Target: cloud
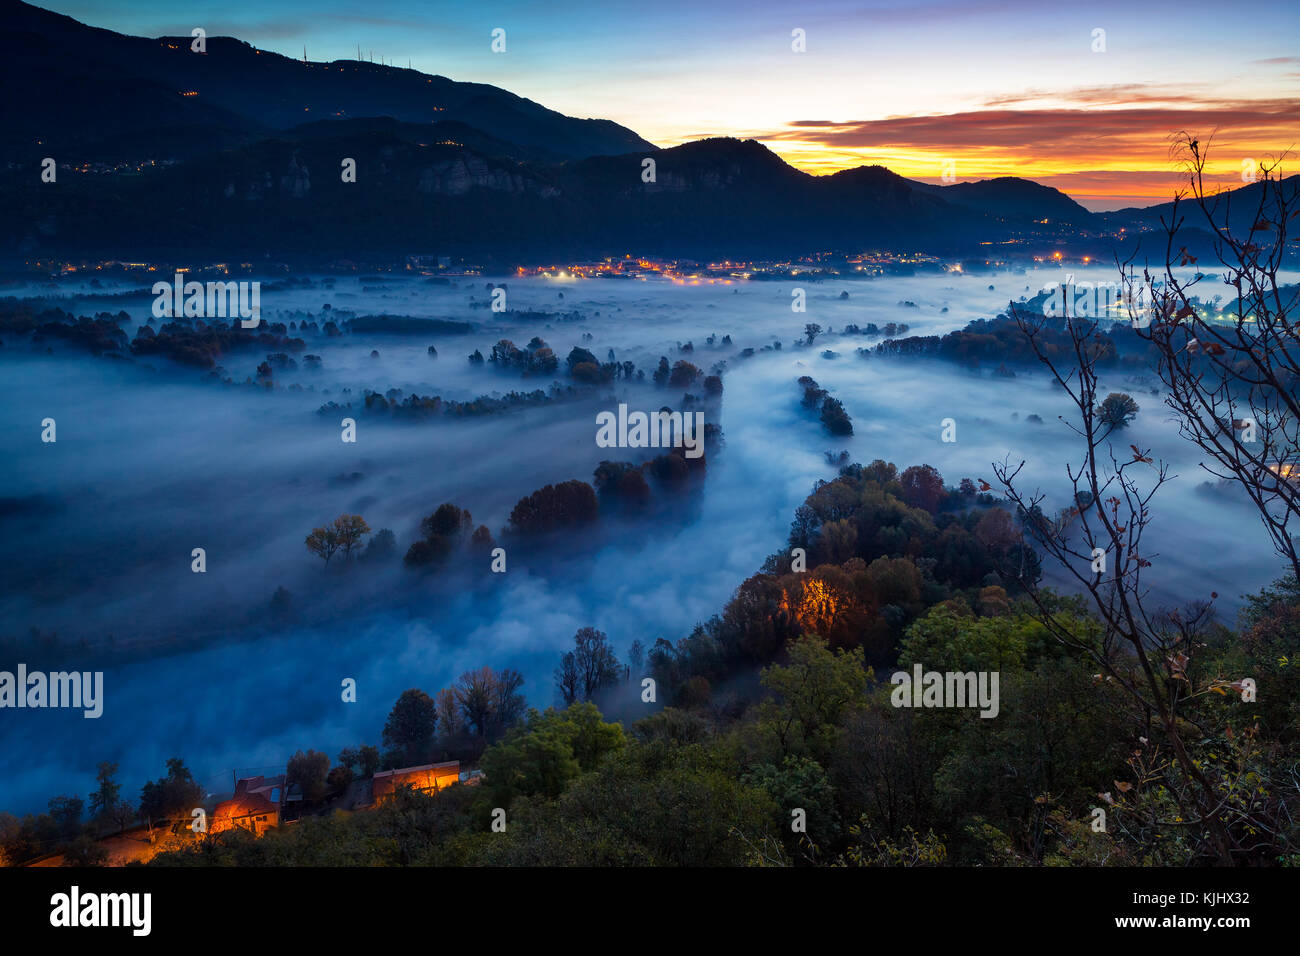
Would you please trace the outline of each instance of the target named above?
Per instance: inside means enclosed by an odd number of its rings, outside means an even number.
[[[1103,144],[1109,149],[1120,143],[1147,151],[1178,130],[1218,130],[1220,139],[1230,132],[1234,139],[1258,139],[1276,136],[1279,149],[1289,145],[1300,120],[1300,101],[1280,99],[1229,102],[1179,109],[1142,107],[1101,110],[1064,109],[1052,110],[986,110],[927,116],[893,117],[880,120],[833,122],[822,120],[796,120],[762,138],[778,141],[814,141],[826,146],[854,149],[939,149],[963,152],[984,149],[1030,149],[1051,154],[1071,154],[1082,145],[1091,152]]]
[[[1290,99],[1208,99],[1189,91],[1176,106],[1158,105],[1167,95],[1154,86],[1140,85],[1080,89],[1070,94],[1079,102],[1135,101],[1139,104],[1121,108],[990,109],[922,116],[896,116],[873,120],[836,121],[821,119],[795,119],[777,130],[750,133],[796,167],[820,175],[865,165],[881,165],[910,178],[937,181],[943,162],[955,161],[960,181],[1017,175],[1057,187],[1092,210],[1166,202],[1180,176],[1174,138],[1184,130],[1210,143],[1208,175],[1235,177],[1244,158],[1273,159],[1295,147],[1300,126],[1300,102]],[[1031,91],[1020,95],[1029,98],[1041,95]]]

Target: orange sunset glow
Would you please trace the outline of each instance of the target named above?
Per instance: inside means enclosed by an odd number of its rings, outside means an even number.
[[[1059,189],[1089,208],[1096,210],[1149,205],[1165,201],[1184,179],[1169,151],[1173,138],[1181,130],[1212,137],[1207,176],[1228,188],[1241,182],[1243,163],[1257,167],[1287,158],[1300,139],[1300,101],[1281,99],[1248,103],[1207,104],[1199,109],[1111,106],[1093,109],[997,109],[946,115],[902,117],[860,122],[796,121],[779,130],[751,132],[793,166],[819,176],[864,165],[882,165],[903,176],[931,183],[942,182],[946,162],[958,182],[1018,175]]]

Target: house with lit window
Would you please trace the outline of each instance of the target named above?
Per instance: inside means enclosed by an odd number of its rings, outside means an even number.
[[[261,776],[238,779],[234,794],[231,799],[219,803],[215,808],[209,830],[213,834],[237,828],[245,829],[260,837],[267,829],[279,826],[284,792],[284,776],[269,778]]]

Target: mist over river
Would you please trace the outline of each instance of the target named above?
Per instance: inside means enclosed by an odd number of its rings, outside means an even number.
[[[1066,425],[1068,400],[1041,369],[1018,369],[1014,378],[939,361],[859,355],[883,337],[843,334],[846,325],[906,323],[909,335],[944,334],[1064,279],[1063,269],[818,281],[669,282],[461,277],[446,286],[419,277],[310,277],[310,284],[276,289],[268,280],[261,298],[263,324],[308,320],[322,325],[333,314],[415,316],[471,323],[464,334],[301,334],[320,368],[275,369],[274,388],[223,383],[157,356],[95,357],[56,341],[35,350],[7,339],[0,350],[0,634],[24,637],[32,629],[132,652],[125,665],[105,669],[103,717],[83,719],[80,710],[9,710],[0,713],[4,774],[0,810],[41,811],[60,792],[85,796],[93,789],[96,763],[118,762],[125,797],[179,755],[210,792],[229,791],[233,772],[274,772],[295,751],[377,743],[388,710],[410,686],[433,693],[480,665],[520,670],[531,706],[556,701],[552,673],[579,627],[603,629],[618,650],[686,636],[695,624],[720,611],[736,587],[783,545],[794,513],[817,480],[835,477],[825,453],[935,466],[954,487],[964,476],[994,482],[990,461],[1027,461],[1021,482],[1042,488],[1053,511],[1070,501],[1064,466],[1079,457]],[[679,405],[681,390],[660,390],[648,382],[660,356],[689,360],[707,373],[719,362],[725,391],[708,421],[721,427],[724,444],[709,455],[703,488],[685,509],[606,523],[580,542],[553,554],[510,550],[508,572],[492,575],[484,562],[423,576],[402,565],[420,520],[445,501],[471,511],[500,540],[512,508],[524,494],[568,479],[588,480],[602,459],[643,461],[652,455],[633,450],[597,448],[596,412],[625,404],[649,411]],[[1142,411],[1118,441],[1150,447],[1176,477],[1156,497],[1146,554],[1154,597],[1171,605],[1217,593],[1221,620],[1234,624],[1241,594],[1257,591],[1282,573],[1254,509],[1236,488],[1206,487],[1198,450],[1181,438],[1149,374],[1103,377],[1100,392],[1127,391]],[[646,383],[618,380],[589,394],[485,416],[409,422],[365,415],[363,390],[457,400],[545,388],[563,377],[563,358],[576,346],[636,364]],[[363,514],[371,529],[391,528],[397,539],[399,561],[327,569],[304,546],[305,535],[341,513]],[[73,278],[4,290],[6,295],[62,297],[50,303],[77,314],[130,312],[130,337],[152,314],[138,283]],[[506,337],[522,349],[535,335],[547,341],[562,369],[552,377],[525,378],[466,358]],[[841,439],[800,404],[799,376],[812,375],[853,417],[854,435]],[[237,384],[254,377],[265,350],[223,354],[220,364]],[[288,589],[293,615],[273,626],[268,608],[276,588]],[[511,312],[495,314],[487,284],[505,282]],[[1111,269],[1073,269],[1075,280],[1111,281]],[[807,313],[791,312],[791,289],[807,288]],[[806,322],[825,329],[811,347],[798,345]],[[340,418],[358,421],[354,444],[340,441]],[[57,420],[57,443],[42,443],[41,420]],[[191,572],[191,549],[206,549],[206,573]],[[357,680],[356,703],[343,703],[339,683]],[[941,442],[941,422],[957,422],[957,442]],[[329,401],[352,409],[318,415]]]

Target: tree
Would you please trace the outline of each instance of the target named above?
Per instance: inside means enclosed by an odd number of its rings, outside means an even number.
[[[338,763],[348,769],[353,771],[361,778],[371,777],[380,768],[381,760],[378,749],[371,745],[363,745],[359,747],[345,748],[338,756]]]
[[[382,733],[382,743],[396,753],[396,758],[406,765],[413,765],[425,762],[432,750],[436,723],[436,711],[433,699],[420,689],[412,688],[403,692],[390,713]]]
[[[821,325],[814,323],[809,323],[805,325],[805,330],[806,343],[811,346],[818,334],[822,332]]]
[[[487,361],[505,368],[521,364],[524,360],[522,352],[509,339],[502,339],[492,347]]]
[[[1145,532],[1151,520],[1151,503],[1169,477],[1168,466],[1140,452],[1118,454],[1106,439],[1115,427],[1102,421],[1097,396],[1097,363],[1108,345],[1095,322],[1067,317],[1064,328],[1070,343],[1066,350],[1045,347],[1042,335],[1046,320],[1013,307],[1013,315],[1032,350],[1070,399],[1078,418],[1068,423],[1080,441],[1076,459],[1065,466],[1074,500],[1093,503],[1058,522],[1040,521],[1033,538],[1082,590],[1101,622],[1101,634],[1080,633],[1075,614],[1063,614],[1058,602],[1027,576],[1021,580],[1048,632],[1064,647],[1093,661],[1103,676],[1124,690],[1132,708],[1133,736],[1147,737],[1149,750],[1168,755],[1167,793],[1182,821],[1195,821],[1198,832],[1187,836],[1202,843],[1195,852],[1231,866],[1238,843],[1230,828],[1231,812],[1221,790],[1229,785],[1207,760],[1195,758],[1191,744],[1205,733],[1183,717],[1189,695],[1196,691],[1189,668],[1206,643],[1203,635],[1210,619],[1208,602],[1196,602],[1182,611],[1157,611],[1146,606],[1148,591],[1143,575],[1152,562],[1143,556]],[[995,475],[1021,513],[1032,514],[1045,496],[1022,493],[1016,481],[1026,462],[994,464]],[[1097,553],[1105,556],[1104,570],[1094,570]]]
[[[91,793],[89,800],[89,812],[92,821],[101,822],[107,819],[110,813],[119,803],[121,786],[115,780],[118,770],[118,764],[106,761],[99,764],[97,770],[97,789]]]
[[[440,564],[448,558],[452,551],[451,539],[439,535],[432,538],[420,539],[412,543],[403,559],[405,564],[413,567]]]
[[[775,696],[759,705],[759,725],[774,740],[781,755],[808,755],[825,766],[840,734],[839,725],[848,708],[865,704],[865,688],[870,671],[864,667],[862,648],[832,651],[825,640],[815,635],[805,634],[789,646],[789,664],[768,666],[761,673],[761,683]]]
[[[48,808],[49,814],[62,840],[70,840],[77,836],[81,829],[81,819],[84,807],[82,799],[78,796],[69,797],[65,796],[59,796],[48,800]]]
[[[363,561],[376,563],[390,560],[395,556],[397,547],[395,533],[390,529],[384,528],[376,532],[367,545],[365,550],[360,556]]]
[[[574,634],[575,649],[564,654],[560,668],[556,671],[557,689],[565,704],[569,705],[578,700],[590,701],[602,688],[617,686],[622,680],[623,670],[605,632],[589,627],[583,627]]]
[[[840,400],[827,396],[823,400],[820,417],[824,426],[831,435],[853,435],[853,430],[852,422]]]
[[[582,362],[573,366],[570,371],[571,376],[577,381],[586,384],[597,384],[604,380],[604,375],[600,366],[590,362]]]
[[[587,364],[599,367],[599,362],[595,355],[588,350],[580,347],[575,346],[568,355],[566,359],[566,365],[571,374],[576,366],[580,364]]]
[[[331,768],[326,778],[326,788],[329,795],[338,796],[344,794],[355,778],[355,773],[351,768],[340,764]]]
[[[310,804],[317,804],[325,797],[327,790],[327,780],[330,770],[330,761],[325,753],[313,750],[304,751],[298,750],[288,762],[285,782],[287,786],[297,784],[301,789],[304,801]]]
[[[548,485],[521,499],[512,510],[510,517],[510,526],[517,532],[529,534],[543,534],[572,529],[595,520],[599,512],[598,498],[591,485],[575,479],[554,485]]]
[[[1300,482],[1296,478],[1300,462],[1300,321],[1297,317],[1297,287],[1282,274],[1300,206],[1294,178],[1283,178],[1279,160],[1261,165],[1258,182],[1248,188],[1224,192],[1204,179],[1208,148],[1184,133],[1174,147],[1189,185],[1175,194],[1168,218],[1162,220],[1168,235],[1163,271],[1136,276],[1127,262],[1120,272],[1131,319],[1145,297],[1150,327],[1138,333],[1155,347],[1159,356],[1157,371],[1168,390],[1165,402],[1177,414],[1181,432],[1208,456],[1202,467],[1215,477],[1238,482],[1254,504],[1278,554],[1291,565],[1291,573],[1300,576]],[[1210,233],[1217,266],[1197,271],[1190,280],[1177,270],[1197,262],[1185,244],[1202,232]],[[1210,278],[1221,280],[1236,293],[1223,309],[1198,299],[1196,286]],[[1189,197],[1193,221],[1191,234],[1180,239]]]
[[[327,566],[332,558],[339,548],[339,543],[336,531],[331,526],[323,526],[313,529],[306,539],[306,547],[313,553],[322,558]]]
[[[119,832],[123,831],[137,819],[137,809],[131,802],[124,800],[119,800],[108,812],[107,818],[112,822]]]
[[[673,364],[669,379],[669,385],[673,387],[685,388],[694,383],[701,375],[700,369],[693,364],[684,360],[679,360]]]
[[[1124,393],[1111,392],[1098,408],[1098,418],[1101,423],[1113,429],[1120,429],[1126,427],[1139,412],[1139,405],[1132,397]]]
[[[558,696],[567,705],[579,699],[581,692],[581,681],[576,656],[571,650],[563,654],[560,666],[556,669],[555,678]]]
[[[278,585],[268,605],[273,616],[279,619],[283,619],[289,616],[292,605],[292,594],[284,587]]]
[[[491,742],[522,715],[525,704],[520,689],[524,681],[522,675],[512,669],[505,669],[498,673],[487,666],[463,673],[453,689],[460,705],[467,729],[480,738]]]
[[[910,506],[923,509],[931,514],[935,514],[944,496],[943,479],[939,472],[928,464],[912,466],[903,471],[899,479],[902,486],[904,501]]]
[[[568,741],[554,721],[545,721],[534,711],[528,726],[513,729],[504,740],[488,749],[483,755],[482,764],[487,781],[492,790],[494,804],[508,806],[516,795],[535,795],[554,800],[579,775],[581,768]]]
[[[443,503],[432,514],[422,520],[420,527],[421,534],[426,538],[438,536],[456,538],[468,533],[473,526],[470,513],[450,503]]]
[[[315,528],[306,539],[306,547],[313,553],[322,558],[327,566],[334,555],[341,551],[346,561],[359,545],[363,536],[370,533],[370,529],[361,515],[339,515],[330,525]]]
[[[450,688],[443,688],[435,697],[435,707],[440,736],[443,741],[452,742],[465,734],[466,729],[464,716],[456,697],[455,691]]]
[[[490,531],[486,525],[479,525],[474,531],[470,539],[470,545],[472,550],[478,554],[489,554],[496,548],[496,543]]]
[[[97,841],[90,836],[83,834],[75,839],[64,848],[62,866],[71,867],[85,867],[102,866],[106,864],[108,859],[107,850]]]
[[[626,743],[621,724],[605,722],[594,704],[583,702],[574,704],[562,711],[552,708],[543,713],[532,710],[525,721],[512,728],[502,741],[489,748],[483,756],[483,768],[494,799],[505,805],[516,795],[538,795],[554,800],[579,773],[593,771],[606,756],[622,749]]]
[[[334,527],[339,549],[343,554],[345,560],[349,559],[354,551],[359,545],[364,536],[370,533],[371,529],[360,515],[350,515],[344,514],[335,519]]]
[[[421,538],[411,545],[404,559],[407,566],[423,566],[443,563],[464,542],[473,526],[471,513],[450,503],[443,503],[431,514],[422,519],[420,526]]]
[[[155,820],[163,820],[189,816],[191,810],[202,803],[204,792],[180,758],[168,758],[167,763],[167,776],[147,783],[142,788],[139,812],[140,816]]]
[[[602,506],[625,509],[630,512],[642,512],[650,502],[651,492],[641,468],[628,462],[602,461],[594,471],[594,486]]]
[[[1021,536],[1010,514],[1002,508],[993,507],[984,512],[976,526],[974,533],[977,540],[987,549],[996,554],[1002,554],[1014,547],[1020,540]]]
[[[805,407],[811,409],[818,408],[823,402],[827,395],[826,390],[821,388],[815,380],[810,376],[805,375],[800,377],[796,382],[804,389],[801,404]]]

